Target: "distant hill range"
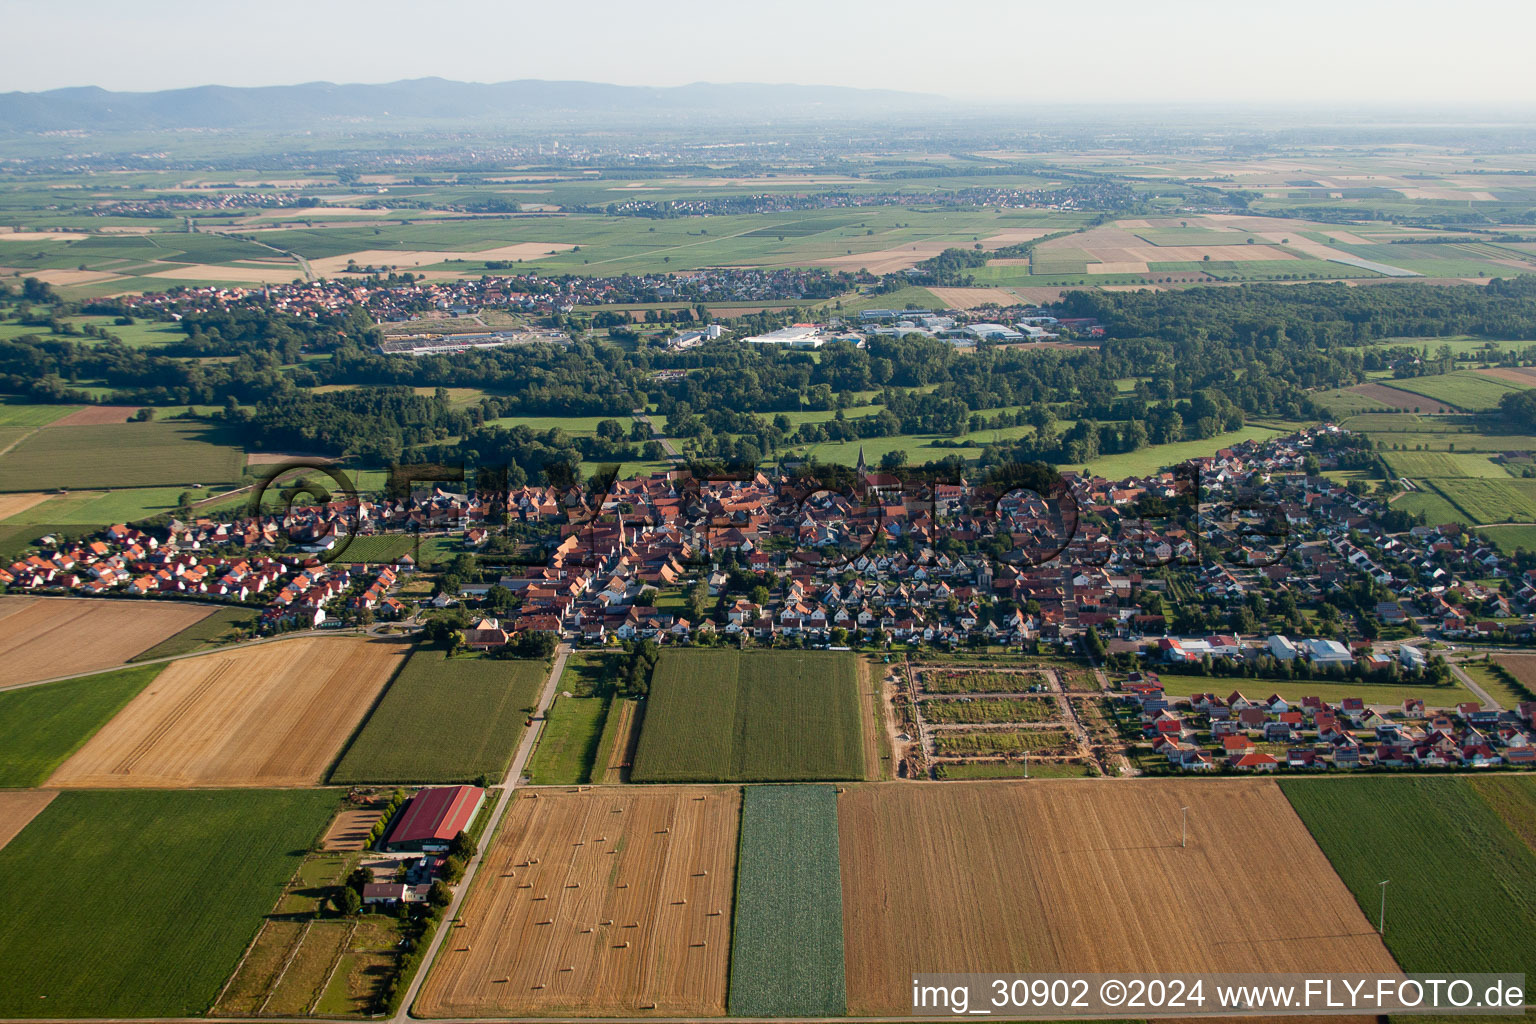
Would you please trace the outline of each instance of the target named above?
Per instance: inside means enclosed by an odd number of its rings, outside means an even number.
[[[68,88],[34,93],[0,93],[0,128],[15,131],[294,128],[431,120],[506,124],[566,119],[599,120],[611,117],[838,116],[905,113],[947,106],[949,101],[937,96],[896,91],[819,86],[699,83],[667,88],[623,86],[587,82],[527,80],[479,84],[424,78],[377,85],[317,83],[269,87],[208,86],[153,92],[113,92],[95,87]]]

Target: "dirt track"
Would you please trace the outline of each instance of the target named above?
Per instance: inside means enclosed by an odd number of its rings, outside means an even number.
[[[315,637],[298,639],[175,661],[57,771],[48,784],[76,787],[302,786],[316,784],[410,649],[400,642],[343,637]]]
[[[50,599],[23,597],[0,597],[0,664],[5,665],[4,683],[19,683],[112,668],[213,613],[214,606],[140,600]]]
[[[423,1016],[507,1016],[576,1013],[584,1015],[724,1015],[740,797],[737,788],[638,787],[624,790],[519,790],[460,915],[466,925],[451,928],[412,1011]]]
[[[1396,971],[1394,962],[1278,788],[1269,779],[1140,782],[1075,780],[911,786],[898,783],[849,787],[839,800],[848,1006],[851,1015],[909,1013],[911,976],[919,972],[1209,972]],[[1180,848],[1180,807],[1189,807],[1190,845]]]

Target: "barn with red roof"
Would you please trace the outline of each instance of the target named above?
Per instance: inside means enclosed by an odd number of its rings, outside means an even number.
[[[485,789],[473,786],[425,788],[410,800],[390,830],[384,848],[391,851],[439,852],[446,849],[459,832],[467,830],[484,801]]]

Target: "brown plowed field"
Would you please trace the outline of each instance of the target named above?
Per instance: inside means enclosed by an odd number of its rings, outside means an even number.
[[[138,411],[139,407],[133,406],[118,406],[96,405],[82,408],[49,424],[50,427],[92,425],[127,423],[132,415]]]
[[[1396,972],[1394,962],[1277,786],[1270,780],[1203,780],[1185,781],[1072,780],[915,786],[897,783],[851,787],[838,799],[849,1015],[910,1013],[911,976],[920,972]],[[1189,848],[1180,846],[1180,807],[1189,807]],[[1253,893],[1253,900],[1232,902],[1233,887]]]
[[[1355,385],[1347,389],[1351,393],[1357,394],[1391,408],[1407,411],[1419,410],[1429,412],[1451,407],[1445,403],[1385,385],[1374,383]]]
[[[596,790],[519,792],[486,858],[461,916],[465,925],[450,929],[413,1010],[424,1017],[580,1014],[585,1016],[724,1015],[725,1008],[740,797],[736,788],[647,787],[637,791]]]
[[[155,680],[54,773],[49,785],[91,787],[305,786],[317,783],[410,649],[400,642],[343,637],[289,640],[172,662]]]
[[[0,597],[0,663],[5,683],[20,683],[112,668],[208,616],[217,609],[206,605],[136,600],[76,599],[49,599],[22,597]]]
[[[1480,369],[1477,373],[1526,387],[1536,387],[1536,367],[1499,367]]]
[[[12,839],[55,798],[57,791],[29,789],[25,790],[0,790],[0,850]]]

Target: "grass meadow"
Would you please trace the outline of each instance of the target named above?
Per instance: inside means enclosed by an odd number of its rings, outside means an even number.
[[[1297,681],[1188,675],[1160,672],[1159,676],[1169,697],[1183,697],[1198,693],[1213,692],[1224,698],[1238,689],[1252,700],[1277,694],[1287,701],[1297,702],[1304,696],[1316,696],[1335,703],[1347,697],[1361,697],[1368,704],[1400,704],[1403,699],[1416,698],[1433,707],[1451,707],[1460,702],[1472,699],[1471,692],[1459,683],[1443,686],[1353,682],[1315,681]]]
[[[1495,407],[1503,395],[1525,389],[1513,383],[1471,371],[1456,371],[1451,373],[1384,381],[1395,388],[1424,396],[1461,410],[1478,411]]]
[[[32,787],[40,785],[70,756],[160,673],[161,665],[110,671],[65,681],[0,692],[0,735],[7,738],[0,746],[0,787]]]
[[[1508,478],[1506,471],[1483,454],[1459,452],[1415,452],[1388,452],[1382,456],[1395,475],[1413,478],[1442,477]]]
[[[1536,972],[1536,946],[1528,940],[1536,931],[1536,853],[1480,794],[1473,780],[1460,777],[1360,777],[1320,780],[1283,780],[1283,791],[1371,922],[1379,916],[1380,880],[1389,879],[1385,943],[1407,972]]]
[[[842,653],[691,651],[664,653],[656,668],[632,774],[635,782],[790,781],[861,778],[863,774],[861,725],[854,656]]]
[[[206,1011],[283,888],[337,806],[337,793],[318,790],[252,791],[113,791],[63,792],[0,852],[0,873],[19,882],[0,891],[0,1018],[190,1016]]]
[[[244,453],[205,424],[181,422],[133,423],[52,427],[29,434],[0,459],[0,491],[26,491],[59,488],[125,488],[235,481],[243,475]]]
[[[534,785],[564,785],[585,784],[592,781],[593,769],[613,697],[568,697],[560,696],[548,710],[547,719],[539,735],[538,744],[527,766],[527,775]]]
[[[728,1011],[734,1016],[803,1017],[841,1016],[846,1009],[837,795],[834,787],[822,785],[748,786],[744,792],[738,855]]]
[[[422,782],[468,783],[483,775],[498,783],[506,770],[548,672],[544,661],[503,660],[472,656],[447,657],[442,650],[418,648],[409,658],[332,771],[329,780],[333,784]]]

